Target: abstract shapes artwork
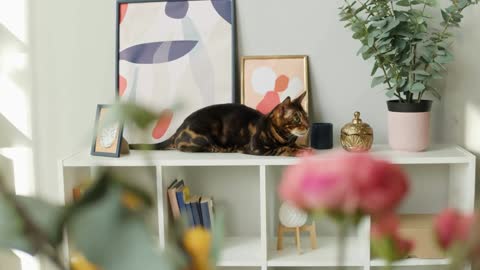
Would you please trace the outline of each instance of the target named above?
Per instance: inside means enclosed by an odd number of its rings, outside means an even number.
[[[232,103],[234,95],[234,8],[233,0],[171,0],[167,1],[153,0],[140,1],[132,0],[118,0],[117,67],[117,91],[120,101],[136,103],[157,112],[167,112],[148,128],[148,137],[145,132],[125,123],[124,136],[129,143],[157,143],[165,140],[172,135],[187,116],[193,112],[205,106],[222,103]]]
[[[253,57],[244,57],[242,60],[242,90],[241,95],[243,104],[256,109],[264,114],[268,114],[272,109],[289,96],[293,99],[297,97],[305,91],[308,91],[308,67],[307,56],[255,56]],[[308,94],[303,103],[304,108],[308,113]]]

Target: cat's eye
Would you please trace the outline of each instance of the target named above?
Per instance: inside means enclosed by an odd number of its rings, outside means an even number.
[[[300,123],[301,121],[300,122],[300,117],[299,116],[295,116],[294,118],[294,122],[296,123]]]

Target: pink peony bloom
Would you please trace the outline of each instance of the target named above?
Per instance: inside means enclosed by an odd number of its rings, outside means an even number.
[[[384,216],[380,218],[375,218],[372,223],[371,228],[371,236],[374,238],[381,238],[386,236],[391,235],[397,234],[399,226],[399,219],[396,215],[392,214],[389,214]]]
[[[302,158],[299,164],[290,167],[285,171],[282,182],[279,188],[279,194],[282,199],[308,211],[324,211],[345,214],[358,214],[381,215],[390,211],[397,207],[408,191],[408,182],[406,176],[399,167],[385,161],[378,160],[367,154],[346,153],[342,152],[321,156],[312,156]]]
[[[397,216],[393,214],[389,214],[378,218],[374,218],[371,229],[372,245],[375,255],[380,257],[390,262],[393,261],[404,258],[410,253],[414,246],[413,242],[400,236],[398,231],[399,225],[399,221]]]
[[[474,215],[463,215],[458,211],[454,209],[447,209],[440,213],[436,218],[434,227],[438,242],[441,248],[445,250],[449,249],[456,243],[461,242],[465,243],[471,235],[475,219]]]

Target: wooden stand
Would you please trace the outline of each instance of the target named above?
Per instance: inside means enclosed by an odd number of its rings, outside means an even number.
[[[123,155],[128,155],[130,152],[129,148],[129,144],[123,137],[121,143],[121,147],[120,154]]]
[[[309,232],[310,234],[311,248],[316,250],[317,246],[316,227],[314,220],[311,225],[305,225],[301,227],[288,228],[279,223],[278,227],[277,238],[277,250],[282,250],[283,248],[283,235],[284,233],[293,232],[295,233],[295,240],[298,253],[302,252],[301,248],[301,244],[300,233],[303,232]]]

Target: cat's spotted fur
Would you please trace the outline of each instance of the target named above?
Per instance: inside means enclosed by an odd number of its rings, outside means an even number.
[[[266,115],[246,106],[238,104],[226,104],[210,106],[199,110],[188,116],[172,137],[161,143],[153,145],[155,150],[164,150],[175,149],[185,152],[215,152],[228,153],[237,152],[255,155],[271,155],[294,156],[304,149],[295,144],[299,136],[304,136],[308,133],[309,125],[307,114],[301,104],[307,93],[303,93],[300,97],[292,101],[289,97],[274,108],[270,114]],[[131,149],[140,149],[143,145],[131,145]]]

